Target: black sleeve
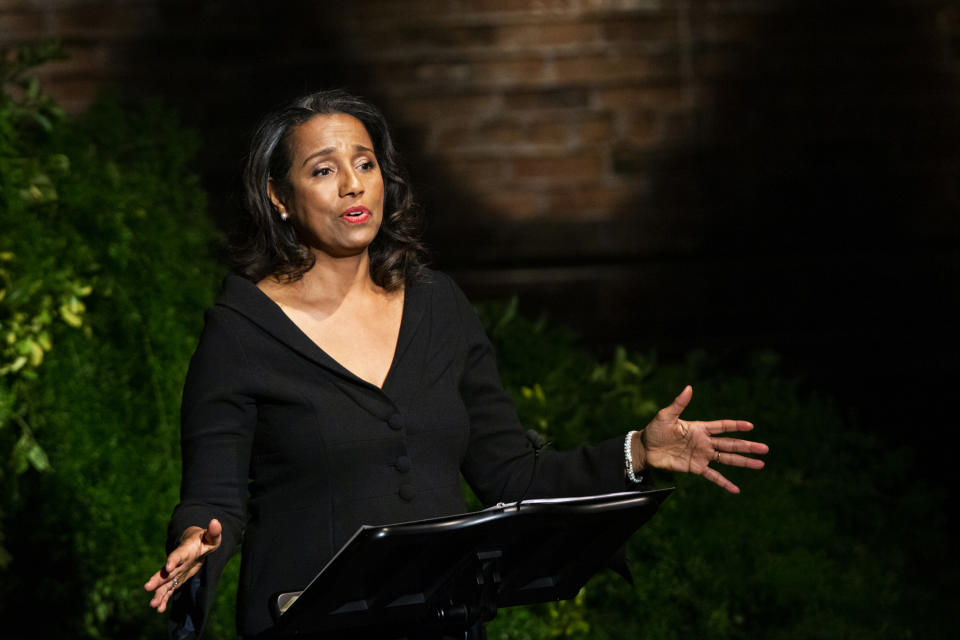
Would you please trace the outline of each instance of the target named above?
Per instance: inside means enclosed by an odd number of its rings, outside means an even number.
[[[205,314],[205,327],[190,365],[184,388],[181,416],[182,481],[179,503],[173,512],[168,529],[168,553],[179,544],[179,539],[185,529],[191,526],[206,527],[212,518],[217,518],[223,526],[222,546],[207,556],[204,566],[193,579],[176,591],[171,611],[171,636],[177,638],[189,638],[199,635],[214,599],[217,583],[224,568],[240,541],[244,524],[248,474],[253,436],[257,415],[251,384],[252,372],[242,347],[231,328],[231,321],[236,321],[229,311],[215,306]]]
[[[534,471],[533,447],[526,436],[511,400],[503,388],[497,368],[494,349],[472,307],[459,289],[451,282],[466,345],[466,362],[460,385],[460,392],[470,418],[470,437],[467,454],[462,467],[463,475],[485,505],[522,498]],[[623,446],[623,437],[562,452],[548,450],[542,451],[527,497],[552,497],[586,495],[627,490],[631,485],[625,477]]]

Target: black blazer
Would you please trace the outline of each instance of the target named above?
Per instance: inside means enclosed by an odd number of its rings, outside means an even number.
[[[384,524],[462,512],[466,509],[458,475],[462,474],[485,504],[518,498],[530,479],[533,452],[498,376],[492,347],[466,298],[448,276],[432,271],[407,285],[399,338],[392,364],[382,390],[357,377],[322,351],[255,284],[235,276],[228,277],[215,306],[206,312],[205,326],[186,379],[182,409],[182,495],[170,522],[168,548],[189,525],[205,527],[214,516],[224,525],[223,546],[210,556],[199,576],[176,592],[171,617],[180,634],[201,628],[222,569],[242,537],[242,559],[238,601],[238,631],[253,636],[272,626],[267,599],[276,592],[302,589],[361,524]],[[625,489],[621,438],[597,446],[543,455],[530,496],[580,495]]]

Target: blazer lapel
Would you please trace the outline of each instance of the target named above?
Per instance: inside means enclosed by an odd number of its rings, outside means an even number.
[[[292,322],[277,304],[264,293],[252,282],[236,275],[228,275],[224,281],[223,290],[216,303],[229,308],[242,315],[280,342],[302,356],[336,374],[353,380],[358,379],[327,354]]]

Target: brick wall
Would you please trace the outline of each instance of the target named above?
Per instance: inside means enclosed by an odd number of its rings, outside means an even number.
[[[422,140],[425,164],[418,167],[422,180],[452,184],[457,192],[430,203],[435,206],[467,200],[470,205],[466,222],[455,212],[434,219],[434,233],[445,240],[445,258],[458,263],[490,262],[520,264],[532,261],[565,261],[573,255],[601,259],[655,249],[652,234],[636,233],[657,216],[649,207],[637,206],[649,198],[651,183],[642,161],[622,162],[624,155],[653,154],[683,142],[691,134],[696,104],[692,86],[684,78],[684,61],[689,62],[690,44],[684,38],[691,12],[680,3],[641,2],[532,1],[417,3],[419,11],[387,2],[364,3],[344,20],[353,46],[373,67],[377,84],[415,138]],[[471,236],[487,239],[475,251],[454,241],[467,224]],[[364,47],[363,42],[391,44]]]
[[[906,296],[893,308],[924,308],[933,291],[956,282],[957,205],[960,201],[960,3],[955,0],[836,0],[370,0],[348,3],[155,0],[0,0],[0,44],[51,34],[63,38],[74,57],[43,70],[49,86],[70,109],[82,110],[103,83],[117,83],[128,96],[161,95],[205,135],[201,162],[215,214],[226,227],[236,206],[237,177],[249,128],[267,107],[296,93],[325,86],[344,86],[376,98],[394,123],[429,215],[429,236],[441,267],[452,270],[474,295],[521,293],[532,307],[545,306],[590,332],[597,342],[631,339],[653,344],[762,343],[810,345],[827,335],[858,336],[862,309],[877,310],[892,290]],[[866,330],[880,335],[890,327],[884,321]]]
[[[134,98],[157,94],[176,107],[205,140],[200,162],[213,213],[227,230],[238,206],[239,174],[249,129],[269,106],[310,89],[340,86],[374,97],[392,120],[429,216],[429,237],[439,266],[451,272],[473,298],[518,294],[526,310],[545,310],[573,325],[598,348],[617,342],[656,348],[666,362],[698,345],[721,357],[731,348],[774,347],[785,357],[781,371],[836,402],[868,435],[900,442],[950,442],[939,407],[955,396],[956,317],[946,305],[960,292],[960,0],[360,0],[333,4],[306,0],[0,0],[0,46],[39,36],[61,36],[74,57],[43,70],[48,85],[70,110],[82,110],[105,83]],[[917,447],[910,478],[948,487],[953,466],[952,447]],[[743,363],[739,354],[723,364],[729,370]]]
[[[492,219],[598,221],[624,214],[626,205],[642,191],[642,184],[616,166],[613,150],[625,143],[651,150],[668,145],[684,134],[681,126],[671,130],[669,123],[689,117],[694,103],[681,84],[678,49],[681,13],[656,7],[657,3],[632,3],[647,9],[623,9],[631,3],[528,2],[474,4],[473,10],[429,10],[424,16],[410,11],[390,17],[375,4],[351,15],[347,23],[356,44],[362,34],[374,41],[397,40],[398,45],[369,51],[379,82],[405,121],[421,130],[426,153],[481,202]]]

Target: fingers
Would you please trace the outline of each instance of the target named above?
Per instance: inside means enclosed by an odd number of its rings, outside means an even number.
[[[715,457],[712,462],[726,465],[759,470],[765,466],[764,461],[749,457],[740,454],[765,454],[770,450],[766,444],[730,438],[711,438]],[[731,493],[740,494],[740,489],[715,469],[705,466],[701,473],[703,477]]]
[[[731,438],[712,438],[710,441],[716,451],[728,453],[733,453],[763,455],[769,452],[769,448],[767,444]]]
[[[222,539],[222,526],[217,519],[212,519],[205,530],[195,526],[189,527],[181,537],[180,545],[170,554],[162,571],[172,573],[179,567],[192,564],[208,553],[219,547]]]
[[[157,573],[144,585],[146,589],[155,591],[149,605],[161,613],[165,611],[168,602],[175,590],[184,586],[199,570],[203,563],[195,563],[186,570],[165,578],[160,578],[162,571]]]
[[[161,612],[165,610],[167,601],[175,588],[184,582],[198,570],[197,562],[204,555],[202,544],[197,544],[202,538],[204,531],[194,526],[192,534],[189,529],[182,538],[180,545],[169,554],[163,567],[152,576],[144,585],[145,590],[155,592],[149,605]],[[216,544],[219,545],[220,531],[220,523],[214,520],[210,525],[216,525]]]
[[[174,578],[163,579],[155,583],[155,579],[159,577],[162,572],[157,572],[145,586],[145,589],[154,591],[153,596],[150,602],[150,606],[154,608],[159,612],[165,611],[167,602],[175,589],[179,584],[180,578]],[[173,584],[176,579],[177,585]]]
[[[766,444],[733,438],[712,437],[726,433],[751,431],[754,427],[753,423],[743,420],[728,419],[709,421],[687,421],[678,419],[691,400],[693,391],[691,386],[687,385],[670,405],[660,410],[655,418],[648,426],[650,432],[647,439],[657,436],[656,447],[651,446],[647,453],[650,466],[687,471],[701,476],[733,494],[739,494],[741,489],[709,465],[713,463],[758,470],[765,466],[765,462],[748,456],[766,454],[770,450]],[[683,450],[678,452],[678,444],[682,446]],[[659,452],[656,456],[653,449]]]
[[[150,606],[156,608],[161,612],[164,610],[166,600],[176,587],[183,583],[192,572],[179,572],[175,575],[173,574],[164,567],[153,575],[144,585],[145,590],[154,592],[153,596],[150,602]]]
[[[164,572],[161,570],[152,575],[144,585],[145,590],[152,591],[162,584],[163,584],[167,577],[160,575]]]
[[[184,543],[179,546],[169,555],[166,563],[160,573],[171,574],[179,567],[185,564],[195,561],[200,555],[197,550],[195,544]],[[166,578],[165,574],[163,577]]]
[[[761,469],[766,465],[763,461],[741,454],[760,455],[768,453],[769,448],[766,444],[731,438],[711,438],[710,442],[716,455],[715,462],[730,466],[742,467],[757,470]]]
[[[222,539],[222,524],[216,519],[212,519],[205,530],[195,526],[188,528],[181,537],[181,544],[170,553],[164,566],[152,576],[144,585],[145,590],[154,592],[149,605],[159,612],[165,612],[169,600],[175,590],[179,588],[197,573],[202,565],[204,556],[220,546]]]
[[[700,426],[711,435],[714,435],[722,433],[748,431],[753,429],[754,425],[747,421],[739,420],[726,419],[707,422],[695,422],[690,424]]]
[[[724,465],[742,467],[757,470],[762,469],[765,465],[764,461],[736,454],[724,453],[717,451],[717,462]]]
[[[222,526],[218,519],[212,519],[203,534],[202,539],[203,544],[215,547],[220,545],[222,530]]]
[[[167,605],[175,590],[183,586],[184,584],[195,571],[186,573],[183,577],[174,577],[156,590],[150,604],[151,607],[156,608],[158,613],[162,613],[166,610]]]
[[[740,490],[738,486],[734,484],[717,471],[709,467],[704,467],[700,474],[706,479],[733,494],[739,494]]]
[[[215,550],[220,546],[222,539],[222,526],[217,519],[212,519],[208,525],[207,529],[204,530],[199,538],[201,555],[205,555]]]
[[[679,418],[680,415],[689,403],[692,397],[692,387],[688,384],[669,406],[663,408],[659,412],[663,419],[671,423]]]
[[[150,602],[150,606],[157,609],[158,613],[162,613],[166,610],[166,606],[169,599],[172,595],[175,588],[171,580],[157,588]]]

